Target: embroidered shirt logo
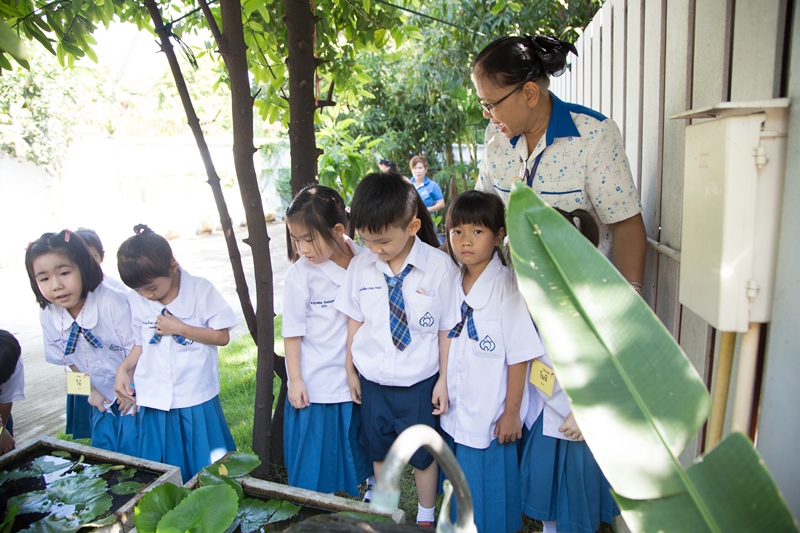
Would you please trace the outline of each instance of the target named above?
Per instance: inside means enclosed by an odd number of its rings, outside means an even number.
[[[496,347],[495,342],[491,338],[491,337],[487,335],[480,341],[479,346],[483,351],[494,351]]]
[[[109,350],[116,352],[122,352],[124,351],[122,347],[114,344],[110,344],[109,346]]]
[[[420,326],[425,327],[432,327],[435,321],[434,317],[428,312],[427,312],[420,318],[419,322]]]

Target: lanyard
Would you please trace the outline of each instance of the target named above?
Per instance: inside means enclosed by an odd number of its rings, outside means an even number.
[[[527,165],[527,161],[520,156],[521,166],[519,176],[520,180],[525,180],[528,187],[532,187],[533,180],[536,174],[539,164],[544,152],[544,149],[535,159],[532,168],[528,171]]]

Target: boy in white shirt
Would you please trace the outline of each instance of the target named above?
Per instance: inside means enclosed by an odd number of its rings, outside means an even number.
[[[438,249],[438,239],[427,209],[410,183],[397,174],[375,174],[365,176],[355,191],[351,209],[351,224],[356,229],[371,253],[361,253],[351,261],[334,306],[350,317],[348,328],[347,373],[351,396],[354,402],[361,404],[362,423],[359,438],[378,475],[384,458],[395,438],[406,428],[419,423],[438,429],[438,417],[448,410],[446,370],[449,345],[448,332],[458,323],[460,316],[453,289],[457,271],[450,257]],[[412,458],[419,501],[417,520],[419,525],[433,528],[438,469],[430,453],[420,449]]]

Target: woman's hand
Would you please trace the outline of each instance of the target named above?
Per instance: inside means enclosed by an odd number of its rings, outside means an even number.
[[[564,436],[572,440],[579,441],[584,441],[582,434],[573,416],[573,412],[570,412],[565,419],[563,424],[557,430],[565,435]]]
[[[498,438],[498,443],[502,444],[510,442],[514,442],[522,437],[522,426],[518,409],[515,414],[506,409],[499,419],[495,427],[494,436]]]
[[[296,409],[302,409],[310,405],[309,397],[306,385],[301,379],[296,381],[292,380],[289,386],[287,395],[291,405]]]
[[[447,388],[446,378],[440,375],[433,389],[432,398],[432,403],[434,406],[433,415],[442,415],[448,412],[449,406],[449,398]]]

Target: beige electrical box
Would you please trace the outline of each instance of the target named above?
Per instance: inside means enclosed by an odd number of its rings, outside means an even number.
[[[671,117],[675,119],[711,119],[686,126],[686,136],[679,297],[680,302],[720,331],[747,332],[749,322],[769,322],[771,311],[783,182],[789,98],[757,102],[726,102],[712,108],[688,112]]]

